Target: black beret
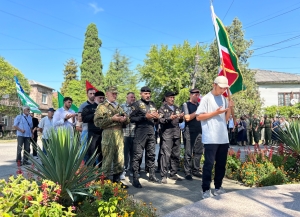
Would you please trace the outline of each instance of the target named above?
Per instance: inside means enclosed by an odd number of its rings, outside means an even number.
[[[165,97],[175,96],[177,94],[171,91],[167,91],[165,94]]]
[[[141,88],[141,92],[151,92],[151,89],[149,87],[145,86]]]
[[[193,89],[192,90],[191,88],[190,93],[200,93],[199,89],[195,88]]]
[[[97,91],[95,94],[95,96],[105,96],[105,94],[101,91]]]

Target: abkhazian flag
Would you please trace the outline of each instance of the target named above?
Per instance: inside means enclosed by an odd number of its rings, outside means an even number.
[[[16,76],[14,76],[14,79],[16,83],[17,93],[22,105],[24,106],[28,106],[33,113],[36,113],[41,114],[41,111],[39,110],[39,106],[26,94],[19,82]]]
[[[227,32],[225,27],[220,19],[215,15],[214,10],[212,5],[211,4],[212,17],[216,35],[219,50],[220,60],[223,61],[223,65],[221,61],[220,65],[219,76],[223,75],[227,77],[230,88],[229,89],[231,93],[232,94],[236,93],[242,90],[243,90],[243,78],[238,65],[238,58],[232,45],[229,39],[229,36]]]

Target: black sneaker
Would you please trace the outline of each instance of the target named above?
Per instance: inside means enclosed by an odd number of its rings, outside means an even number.
[[[195,172],[194,171],[193,176],[200,178],[202,178],[202,174],[199,172]]]
[[[186,178],[184,179],[192,181],[193,179],[191,175],[188,175],[184,177]]]
[[[173,175],[170,175],[169,179],[171,179],[177,181],[182,181],[182,179],[181,178],[177,176],[177,174]]]

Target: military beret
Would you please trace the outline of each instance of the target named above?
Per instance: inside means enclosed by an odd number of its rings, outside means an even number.
[[[111,86],[106,88],[106,92],[118,93],[117,87]]]
[[[105,96],[105,94],[101,91],[97,91],[95,94],[95,96]]]
[[[151,89],[149,87],[145,86],[141,88],[141,92],[151,92]]]
[[[189,92],[192,94],[196,93],[200,93],[199,89],[195,88],[193,90],[192,88]]]
[[[177,94],[171,91],[167,91],[165,94],[165,97],[175,96]]]

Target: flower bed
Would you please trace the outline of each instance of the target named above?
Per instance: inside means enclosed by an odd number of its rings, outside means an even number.
[[[236,180],[240,181],[247,186],[265,186],[285,184],[292,183],[298,183],[300,180],[300,175],[297,171],[296,164],[296,159],[294,158],[292,153],[288,153],[284,151],[284,146],[281,144],[276,155],[273,153],[273,149],[268,149],[266,146],[263,150],[256,146],[252,152],[249,148],[247,151],[246,161],[242,162],[240,159],[240,149],[236,152],[231,148],[228,153],[228,156],[226,168],[226,177]]]

